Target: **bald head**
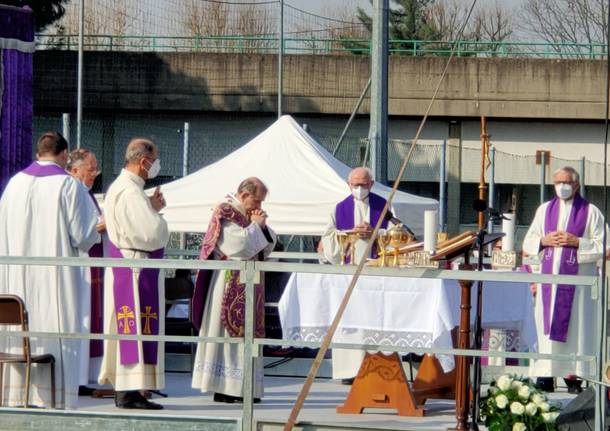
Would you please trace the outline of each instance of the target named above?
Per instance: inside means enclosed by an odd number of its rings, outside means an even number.
[[[157,159],[157,146],[150,140],[143,138],[134,138],[128,144],[125,155],[125,169],[139,176],[144,179],[153,178],[156,174],[152,175],[148,173]],[[158,166],[159,162],[156,163]]]
[[[361,186],[366,189],[370,190],[374,182],[372,178],[372,173],[368,168],[364,167],[358,167],[353,169],[350,173],[348,177],[348,183],[351,189]]]

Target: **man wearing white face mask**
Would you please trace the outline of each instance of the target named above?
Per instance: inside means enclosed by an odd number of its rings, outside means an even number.
[[[579,174],[571,167],[565,167],[556,171],[553,177],[557,196],[539,207],[523,242],[523,252],[530,256],[537,256],[540,262],[540,272],[545,274],[586,275],[597,275],[597,262],[603,255],[603,237],[604,221],[602,212],[579,195]],[[538,353],[593,355],[600,336],[595,334],[596,304],[591,298],[590,288],[583,288],[572,285],[561,285],[541,284],[534,287],[535,301],[535,314],[538,337]],[[530,361],[530,375],[542,377],[565,376],[570,374],[587,375],[594,371],[588,363],[544,360]]]
[[[341,264],[341,252],[338,237],[339,231],[350,230],[356,231],[361,238],[355,244],[355,262],[359,262],[366,250],[367,243],[386,203],[384,198],[371,192],[374,183],[370,170],[364,167],[359,167],[352,170],[348,177],[348,184],[351,190],[351,195],[336,205],[321,239],[319,250],[324,260],[334,264]],[[333,349],[333,379],[343,379],[346,384],[356,375],[364,357],[364,351],[354,350]],[[341,334],[346,343],[351,336],[356,343],[363,338],[355,330],[352,334]],[[388,228],[388,216],[382,222],[381,228]],[[377,247],[373,246],[370,258],[376,255]]]
[[[158,187],[150,198],[143,190],[146,179],[152,179],[159,173],[160,167],[156,145],[147,139],[135,138],[127,146],[125,167],[106,193],[104,208],[108,235],[108,255],[113,258],[160,259],[169,238],[167,223],[158,212],[166,205],[163,196]],[[164,323],[164,285],[163,274],[157,269],[112,268],[106,271],[104,290],[104,332],[112,334],[133,334],[158,335],[163,333]],[[117,407],[131,409],[161,409],[161,405],[148,401],[140,394],[139,390],[158,390],[164,388],[164,343],[149,342],[105,340],[102,367],[98,381],[102,384],[112,384],[116,390],[115,401]]]
[[[101,241],[93,245],[89,250],[87,256],[96,258],[105,257],[104,245],[107,241],[106,228],[101,209],[91,190],[96,178],[100,174],[96,157],[92,151],[82,148],[70,151],[66,169],[71,176],[81,182],[89,192],[89,196],[96,209],[97,224],[96,228],[101,237]],[[81,305],[84,310],[90,310],[90,329],[92,333],[103,333],[103,292],[104,268],[98,267],[84,269],[89,272],[87,279],[91,282],[83,286],[83,290],[88,289],[91,294],[82,296],[89,303]],[[94,390],[85,386],[89,380],[96,380],[100,369],[103,346],[103,340],[83,340],[81,359],[84,365],[80,369],[85,371],[88,360],[89,373],[81,377],[81,387],[79,387],[79,395],[90,395]]]

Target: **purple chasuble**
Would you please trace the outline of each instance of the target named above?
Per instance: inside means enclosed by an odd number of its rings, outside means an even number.
[[[552,322],[550,316],[551,310],[551,284],[542,284],[543,323],[544,329],[544,334],[548,334],[552,341],[566,342],[571,314],[572,305],[575,291],[575,285],[556,284],[556,291]],[[566,231],[580,238],[584,234],[587,224],[589,203],[577,193],[573,200],[571,211],[569,215]],[[562,247],[559,270],[560,275],[578,275],[579,267],[577,256],[578,248],[572,247]],[[546,210],[544,235],[557,230],[560,206],[560,199],[556,197],[548,205]],[[555,247],[544,247],[541,268],[542,274],[553,274],[553,263]]]
[[[43,165],[38,163],[34,160],[28,167],[21,171],[23,173],[31,176],[38,177],[43,177],[57,175],[69,175],[64,169],[59,166],[55,164]]]
[[[336,228],[339,230],[346,230],[353,229],[355,224],[354,219],[354,213],[355,205],[353,195],[351,195],[336,205],[335,212],[335,216]],[[369,193],[369,224],[374,227],[377,223],[387,201],[382,197],[373,193]],[[377,258],[377,247],[373,246],[370,257]],[[386,229],[388,224],[388,220],[384,219],[381,225],[381,228]]]
[[[132,268],[124,268],[112,268],[114,280],[113,289],[118,334],[137,334],[133,278]],[[143,335],[159,335],[159,305],[158,284],[159,268],[142,268],[139,272],[138,284],[141,326]],[[134,340],[119,340],[120,362],[122,366],[139,363],[138,342]],[[144,364],[157,364],[158,343],[153,341],[142,342]],[[115,258],[123,258],[122,252],[109,240],[108,246],[110,257]],[[150,259],[162,259],[164,252],[164,248],[148,252]]]

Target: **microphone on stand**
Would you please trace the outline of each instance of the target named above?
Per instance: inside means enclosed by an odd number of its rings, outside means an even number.
[[[490,215],[490,220],[493,221],[508,220],[508,218],[504,217],[500,211],[490,207],[489,208],[485,200],[479,199],[475,199],[473,202],[473,209],[477,212],[486,212]]]
[[[402,225],[409,234],[413,236],[414,240],[416,240],[416,236],[412,230],[405,224],[399,219],[393,215],[393,214],[389,209],[386,213],[385,218],[386,221],[390,222],[395,225]]]

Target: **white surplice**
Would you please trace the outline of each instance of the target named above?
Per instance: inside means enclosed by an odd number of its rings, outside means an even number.
[[[591,291],[589,287],[576,286],[566,342],[551,341],[548,334],[544,335],[542,297],[542,287],[538,284],[535,302],[535,313],[538,343],[538,352],[548,354],[565,354],[594,355],[599,338],[596,328],[597,305],[591,297]],[[597,262],[602,256],[603,247],[602,243],[604,224],[602,213],[594,205],[589,204],[587,223],[583,236],[579,240],[577,257],[579,265],[579,275],[597,275]],[[563,377],[570,374],[589,375],[595,371],[588,363],[544,360],[531,360],[529,372],[531,376],[548,377],[554,376]],[[523,251],[533,257],[538,256],[539,262],[542,257],[542,250],[540,242],[544,235],[548,202],[539,207],[523,242]],[[560,200],[557,229],[565,232],[572,207],[572,200],[566,201]],[[554,249],[553,273],[558,274],[561,260],[562,248],[558,247]],[[551,306],[551,320],[555,301],[556,285],[552,285]]]
[[[169,233],[167,223],[152,206],[149,198],[144,192],[144,179],[124,169],[110,187],[104,199],[104,214],[109,241],[119,248],[124,258],[147,259],[149,252],[165,247],[169,239]],[[156,390],[164,388],[164,344],[159,342],[156,365],[144,364],[143,357],[142,343],[138,341],[138,351],[139,363],[126,365],[120,364],[120,354],[117,340],[105,340],[103,357],[99,379],[99,384],[112,384],[116,391],[122,391],[146,389]],[[112,269],[105,271],[104,288],[104,333],[109,334],[117,334],[117,325],[113,287],[114,280]],[[160,270],[158,283],[159,311],[158,315],[159,335],[164,333],[165,298],[164,289],[164,272]],[[133,269],[133,278],[135,315],[140,317],[140,300],[138,288],[139,270]],[[137,334],[142,334],[141,319],[135,319]]]
[[[0,201],[0,256],[76,257],[88,250],[100,237],[95,228],[97,221],[96,210],[85,187],[69,175],[56,175],[41,177],[18,173],[9,182]],[[90,287],[87,280],[88,268],[45,266],[0,265],[0,293],[18,295],[24,300],[29,316],[29,329],[33,331],[60,332],[89,332],[90,314]],[[81,343],[77,340],[61,340],[46,338],[32,338],[31,345],[33,355],[52,354],[56,361],[56,407],[61,408],[77,408],[79,377],[87,374],[87,361],[79,360]],[[3,399],[6,406],[22,406],[25,394],[24,387],[25,371],[22,365],[4,365]],[[51,406],[50,375],[49,364],[32,365],[30,404],[43,407]],[[21,338],[0,338],[0,351],[21,353]],[[40,165],[48,165],[53,163],[41,160]]]
[[[343,379],[355,377],[364,358],[364,350],[332,349],[332,369],[334,379]],[[335,210],[330,215],[326,228],[321,238],[323,249],[323,260],[333,264],[341,264],[341,250],[337,236],[336,219]],[[368,197],[362,200],[354,199],[354,226],[366,222],[370,224],[370,211],[369,200]],[[348,343],[359,343],[363,338],[362,330],[344,330],[341,336],[343,342]],[[369,240],[363,239],[358,239],[355,243],[355,262],[359,262],[363,256]]]
[[[213,392],[238,397],[243,397],[244,360],[243,345],[233,344],[198,343],[191,387],[199,389],[203,392]],[[272,252],[277,237],[271,228],[267,228],[273,242],[268,241],[259,225],[253,222],[245,228],[223,219],[222,224],[222,230],[214,251],[215,259],[225,255],[230,260],[250,260],[256,258],[261,251],[266,258]],[[226,271],[216,271],[213,275],[203,311],[203,316],[199,335],[211,337],[231,337],[221,322],[222,299],[225,286],[225,279]],[[255,358],[254,363],[254,397],[261,398],[263,394],[263,365],[262,358]],[[230,199],[227,201],[243,214],[245,214],[243,207],[237,200]]]

